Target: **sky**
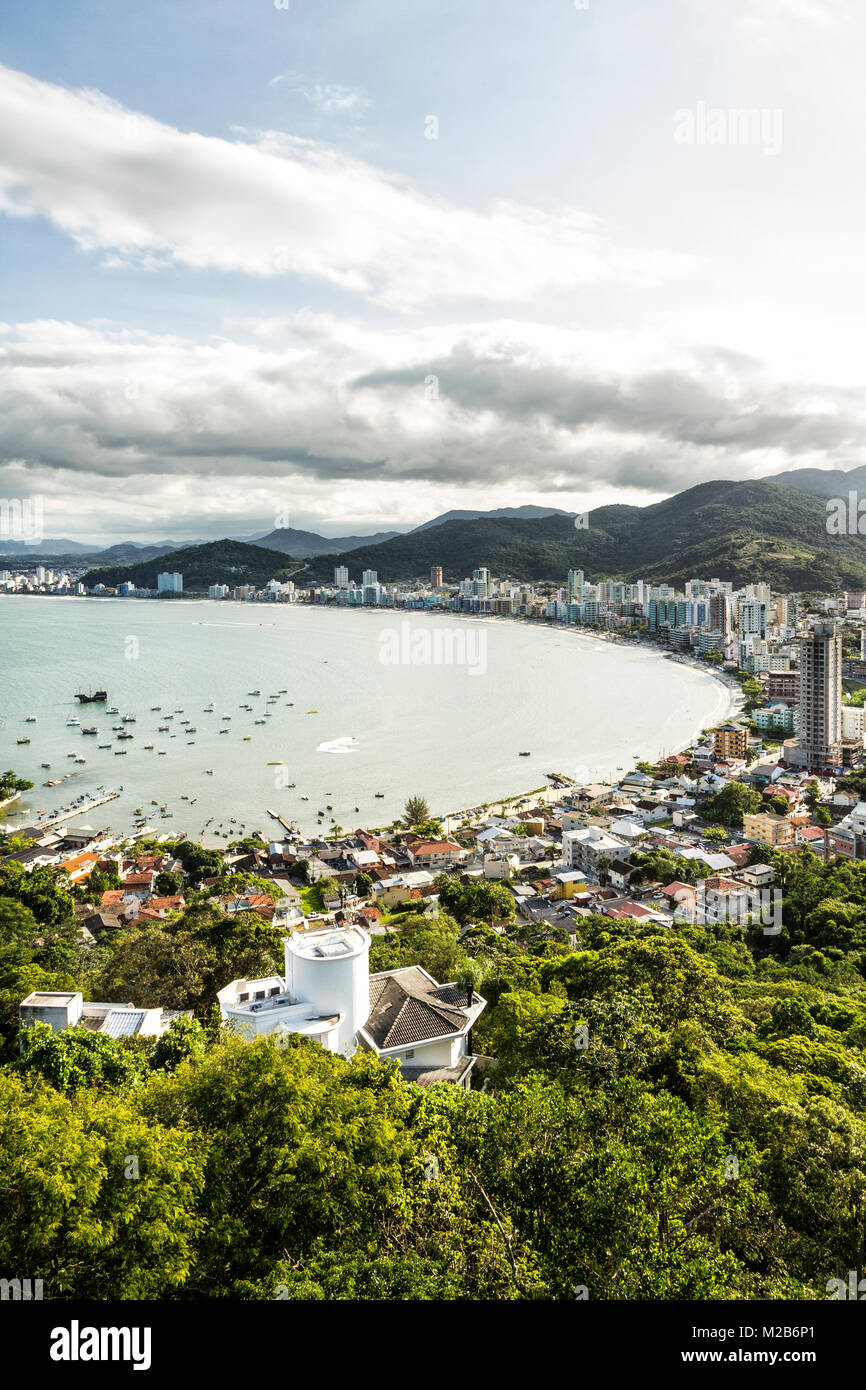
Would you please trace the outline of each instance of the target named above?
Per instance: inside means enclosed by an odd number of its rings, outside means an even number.
[[[145,0],[121,7],[112,0],[6,0],[0,11],[0,499],[40,499],[46,534],[104,543],[257,534],[285,524],[335,535],[411,527],[451,508],[496,508],[530,503],[583,511],[615,501],[642,506],[707,479],[764,477],[798,467],[852,468],[864,463],[864,104],[862,78],[866,7],[835,0],[532,0],[271,0]]]

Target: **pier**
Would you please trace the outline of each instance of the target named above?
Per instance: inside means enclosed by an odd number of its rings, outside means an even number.
[[[16,827],[16,834],[26,834],[30,832],[39,832],[50,829],[66,820],[79,815],[85,814],[106,803],[118,798],[120,794],[120,790],[111,790],[98,795],[87,797],[82,801],[70,807],[63,808],[59,811],[24,828]]]

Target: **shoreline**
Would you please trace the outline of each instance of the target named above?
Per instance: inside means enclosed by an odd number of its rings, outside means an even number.
[[[579,638],[595,638],[615,648],[638,647],[658,657],[692,669],[715,680],[724,694],[713,713],[703,718],[699,726],[670,749],[664,748],[660,756],[681,751],[695,742],[704,728],[723,723],[739,714],[745,701],[741,688],[733,676],[688,654],[668,651],[644,635],[628,637],[555,619],[531,619],[520,615],[455,613],[448,610],[363,608],[358,611],[382,618],[386,614],[411,621],[414,616],[467,620],[491,624],[508,623],[543,631],[555,630]],[[561,794],[563,787],[584,785],[587,780],[605,780],[602,772],[584,778],[559,772],[562,781],[560,786],[542,785],[491,796],[485,793],[482,801],[433,815],[442,825],[443,834],[451,834],[458,825],[484,815],[507,814],[507,807],[552,802]],[[214,600],[191,596],[173,600],[172,606],[214,604]],[[329,609],[341,614],[345,609],[339,605],[291,604],[292,609]],[[267,843],[271,838],[266,809],[262,809],[262,827],[255,828]],[[204,845],[214,840],[213,848],[225,846],[225,838],[212,833],[195,841]],[[320,827],[314,825],[308,830],[298,824],[297,832],[314,838]],[[238,600],[221,600],[235,609],[250,606]],[[151,832],[177,834],[154,825]],[[34,597],[95,597],[47,594]],[[357,827],[371,833],[372,826],[363,822]],[[118,602],[127,602],[125,598],[106,596]]]

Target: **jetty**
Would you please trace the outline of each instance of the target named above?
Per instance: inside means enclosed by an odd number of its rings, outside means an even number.
[[[50,829],[66,820],[79,815],[88,813],[99,806],[118,798],[121,794],[120,790],[109,790],[97,795],[89,796],[44,818],[40,818],[31,826],[16,830],[16,834],[25,834],[29,831],[42,831]]]
[[[294,833],[295,828],[282,816],[274,810],[268,809],[268,815],[279,823],[285,831],[290,834]]]

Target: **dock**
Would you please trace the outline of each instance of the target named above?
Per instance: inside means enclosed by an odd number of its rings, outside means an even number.
[[[64,821],[79,815],[86,814],[100,806],[118,798],[121,793],[117,790],[111,790],[97,796],[88,797],[73,807],[62,809],[53,815],[38,820],[31,825],[24,828],[16,828],[16,834],[25,834],[29,831],[42,831],[50,829]]]
[[[268,809],[267,813],[272,819],[276,820],[287,833],[292,834],[295,832],[295,827],[290,824],[286,819],[274,810]]]

